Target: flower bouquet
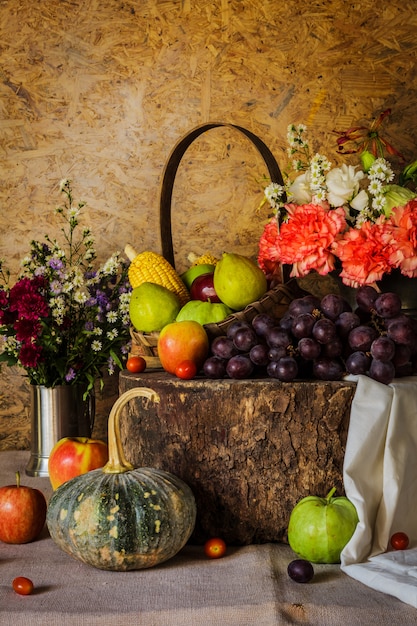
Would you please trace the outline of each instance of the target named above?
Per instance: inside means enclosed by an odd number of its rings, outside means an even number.
[[[407,277],[417,277],[417,194],[409,185],[415,186],[417,179],[417,160],[403,170],[397,183],[390,162],[383,157],[384,151],[401,156],[394,148],[379,136],[377,128],[390,111],[384,111],[370,130],[363,127],[355,127],[341,134],[338,141],[340,152],[347,154],[361,151],[361,166],[344,164],[332,169],[328,158],[319,154],[311,155],[305,125],[289,125],[288,130],[289,153],[293,158],[292,169],[285,173],[285,186],[272,183],[265,190],[265,197],[274,210],[275,215],[266,225],[260,240],[258,262],[265,273],[271,275],[279,264],[292,265],[291,277],[303,277],[313,270],[323,276],[337,268],[344,285],[356,288],[362,285],[375,283],[397,267]],[[348,151],[344,150],[348,141],[356,143],[355,149]]]
[[[115,253],[101,266],[94,270],[93,264],[96,259],[93,239],[89,228],[83,228],[81,237],[77,238],[80,212],[84,205],[83,201],[74,206],[70,181],[64,179],[59,186],[65,197],[64,207],[58,207],[57,212],[66,221],[62,230],[66,244],[65,248],[46,234],[44,242],[32,241],[29,255],[22,262],[22,271],[16,283],[10,287],[10,273],[0,260],[0,331],[3,341],[0,351],[0,360],[10,366],[17,365],[24,368],[31,384],[54,388],[59,385],[84,384],[88,393],[97,379],[103,382],[104,368],[111,374],[117,367],[122,368],[122,358],[128,353],[129,305],[131,289],[127,275],[127,264],[121,257],[119,251]]]

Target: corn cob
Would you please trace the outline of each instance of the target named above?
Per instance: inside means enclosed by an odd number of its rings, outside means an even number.
[[[129,281],[133,289],[145,282],[149,282],[161,285],[178,295],[181,305],[183,305],[190,300],[190,295],[185,285],[176,271],[168,261],[160,254],[150,251],[145,251],[138,254],[130,244],[126,244],[125,253],[131,263],[128,270]]]
[[[190,253],[188,256],[188,260],[192,265],[193,266],[203,264],[216,265],[218,261],[218,259],[211,254],[210,253],[206,253],[202,255],[197,257],[194,253]]]

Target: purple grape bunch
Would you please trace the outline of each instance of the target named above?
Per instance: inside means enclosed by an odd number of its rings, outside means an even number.
[[[243,379],[266,376],[285,382],[290,382],[296,379],[340,380],[348,374],[368,376],[387,385],[396,377],[411,375],[417,372],[417,320],[403,312],[401,298],[394,292],[380,293],[370,285],[356,289],[356,310],[339,294],[327,294],[321,299],[310,294],[293,300],[282,318],[278,319],[267,313],[258,313],[251,322],[238,319],[228,326],[226,334],[215,338],[211,343],[211,353],[204,363],[203,370],[208,379],[222,378]]]

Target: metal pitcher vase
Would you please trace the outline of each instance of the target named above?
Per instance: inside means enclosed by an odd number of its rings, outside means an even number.
[[[31,409],[31,455],[25,471],[28,476],[49,477],[48,468],[49,455],[53,447],[62,437],[91,437],[95,414],[95,397],[93,391],[83,400],[86,387],[82,385],[64,385],[51,388],[39,385],[30,385]]]

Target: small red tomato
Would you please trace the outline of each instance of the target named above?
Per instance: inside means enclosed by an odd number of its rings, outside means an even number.
[[[132,373],[139,373],[143,372],[146,368],[146,362],[144,358],[140,356],[132,356],[128,358],[126,365],[127,370],[131,372]]]
[[[204,549],[206,556],[210,558],[215,559],[223,557],[226,552],[226,544],[224,540],[220,538],[211,538],[204,544]]]
[[[197,373],[197,366],[193,361],[189,360],[185,360],[178,364],[175,370],[175,375],[179,378],[188,380],[194,378]]]
[[[28,578],[20,576],[15,578],[12,582],[13,589],[17,594],[22,595],[30,595],[34,588],[33,582]]]
[[[393,549],[396,550],[404,550],[408,548],[409,543],[409,539],[406,533],[402,532],[396,532],[391,536],[390,543]]]

